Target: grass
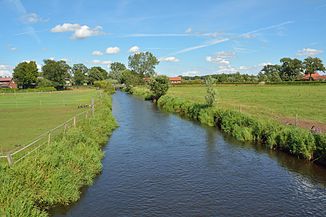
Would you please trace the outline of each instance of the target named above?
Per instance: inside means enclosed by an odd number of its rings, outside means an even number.
[[[5,152],[19,146],[25,145],[34,139],[34,138],[50,129],[51,129],[62,123],[76,114],[82,112],[84,109],[78,109],[78,105],[85,104],[90,104],[91,98],[97,95],[96,89],[76,89],[71,91],[67,91],[44,93],[12,93],[0,94],[0,130],[1,128],[0,135],[1,140],[0,143],[0,152]]]
[[[96,99],[97,103],[94,115],[77,123],[77,127],[70,127],[66,132],[57,137],[49,144],[42,147],[11,167],[0,164],[0,216],[42,217],[48,215],[47,211],[52,207],[59,205],[68,205],[78,200],[81,193],[81,187],[91,185],[95,177],[102,170],[101,160],[104,154],[101,148],[107,143],[108,138],[117,125],[112,114],[111,96],[106,95],[106,97]]]
[[[295,118],[297,113],[300,120],[306,120],[326,124],[326,112],[325,108],[326,102],[326,85],[243,85],[218,85],[214,88],[218,91],[218,107],[235,110],[240,110],[245,113],[251,114],[256,116],[265,117],[276,119],[289,118]],[[168,95],[180,97],[195,102],[204,103],[204,97],[206,94],[206,86],[184,85],[171,87],[168,92]]]

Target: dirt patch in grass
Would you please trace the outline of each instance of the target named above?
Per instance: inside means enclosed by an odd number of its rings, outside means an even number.
[[[326,133],[326,124],[315,122],[317,121],[305,120],[297,120],[297,126],[306,129],[311,130],[314,125],[315,132],[316,131],[322,133]],[[284,117],[278,121],[282,122],[281,123],[288,125],[295,125],[296,121],[295,118],[284,118]]]

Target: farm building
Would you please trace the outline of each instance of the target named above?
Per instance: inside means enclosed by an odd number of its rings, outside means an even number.
[[[17,85],[13,79],[14,78],[6,77],[4,78],[0,78],[0,88],[17,88]]]
[[[170,82],[173,84],[178,84],[182,83],[182,78],[180,77],[169,77]]]
[[[326,80],[326,76],[325,75],[323,76],[316,72],[317,73],[311,74],[311,79],[316,81],[321,80]],[[310,76],[309,74],[305,74],[303,78],[303,80],[310,80]]]

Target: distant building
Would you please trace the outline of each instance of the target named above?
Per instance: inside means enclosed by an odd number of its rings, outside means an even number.
[[[311,74],[311,79],[315,81],[326,80],[326,76],[323,76],[316,72],[313,74]],[[310,80],[310,74],[305,74],[303,78],[303,80]]]
[[[182,78],[180,77],[169,77],[169,79],[172,85],[173,84],[181,84],[182,82]]]
[[[5,78],[0,78],[0,88],[7,88],[16,89],[17,87],[17,85],[13,79],[14,78],[7,77]]]

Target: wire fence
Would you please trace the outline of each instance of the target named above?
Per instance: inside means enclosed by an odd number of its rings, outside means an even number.
[[[0,163],[6,163],[11,166],[20,161],[40,148],[45,145],[50,145],[53,140],[59,135],[65,134],[68,129],[71,128],[76,127],[79,122],[86,119],[90,116],[94,115],[95,109],[94,99],[93,98],[90,107],[90,109],[77,114],[68,120],[52,129],[49,130],[40,135],[33,139],[33,141],[21,147],[12,150],[3,155],[0,155]]]

